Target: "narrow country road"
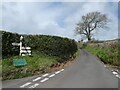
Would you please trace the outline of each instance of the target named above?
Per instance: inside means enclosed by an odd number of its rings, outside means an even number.
[[[72,65],[66,68],[60,70],[56,72],[45,74],[41,76],[35,76],[22,79],[18,79],[14,80],[3,81],[3,88],[118,88],[118,79],[111,71],[104,67],[104,64],[102,63],[95,57],[86,51],[84,50],[80,50],[80,57],[78,57]]]

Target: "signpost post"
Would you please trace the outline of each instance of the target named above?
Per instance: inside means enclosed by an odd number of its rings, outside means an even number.
[[[21,49],[22,51],[21,47],[22,49],[22,44],[23,36],[21,36],[20,39],[20,57],[22,54]]]

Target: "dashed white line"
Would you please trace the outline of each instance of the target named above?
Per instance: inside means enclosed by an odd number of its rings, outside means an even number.
[[[107,67],[105,64],[104,67]]]
[[[64,71],[64,69],[59,70],[62,71]]]
[[[116,75],[116,77],[119,77],[119,75]]]
[[[50,78],[46,78],[42,80],[39,82],[44,82],[48,80]]]
[[[61,72],[62,71],[59,71],[55,72],[55,74],[57,74]]]
[[[119,72],[119,70],[115,70],[118,72]]]
[[[55,74],[54,74],[53,74],[48,77],[50,78],[55,76]]]
[[[38,83],[35,84],[29,87],[30,88],[34,88],[38,86],[40,84]]]
[[[31,83],[32,82],[28,82],[23,85],[19,87],[21,88],[25,88],[23,87],[30,85]]]
[[[112,72],[117,78],[120,78],[119,74],[115,71],[113,69]]]
[[[44,77],[45,77],[49,75],[48,73],[43,75],[41,76]]]
[[[119,74],[118,76],[117,74],[116,77],[120,78]]]
[[[35,79],[32,81],[37,81],[41,79],[41,77],[39,77]]]
[[[50,78],[55,76],[55,74],[57,74],[65,70],[63,69],[60,70],[49,76],[49,78],[46,78],[40,81],[40,82],[44,82],[48,80]],[[43,75],[42,76],[42,77],[38,77],[32,81],[34,82],[39,80],[43,77],[44,77],[48,76],[49,74],[48,73]],[[23,85],[19,87],[22,88],[23,88],[31,84],[31,82],[28,82]],[[34,88],[38,86],[39,84],[40,83],[35,83],[35,84],[29,87],[30,88]],[[118,77],[120,76],[115,76]]]
[[[119,74],[118,73],[114,71],[115,72],[111,72],[115,75]]]
[[[115,70],[110,70],[113,72]]]

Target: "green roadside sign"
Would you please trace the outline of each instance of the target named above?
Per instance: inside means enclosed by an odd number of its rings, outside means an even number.
[[[16,67],[23,66],[27,65],[27,64],[26,60],[21,58],[22,59],[13,59],[13,65]]]

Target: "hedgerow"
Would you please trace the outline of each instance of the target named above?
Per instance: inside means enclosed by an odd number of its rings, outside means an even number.
[[[74,55],[77,50],[77,45],[75,41],[67,38],[64,38],[56,36],[36,35],[26,35],[23,37],[25,37],[24,41],[26,45],[30,46],[30,48],[31,46],[33,50],[37,52],[46,54],[52,56],[56,56],[60,58],[59,62],[62,62],[62,60],[66,60],[73,56],[74,56]]]
[[[24,41],[23,45],[26,46],[30,46],[32,49],[32,51],[36,51],[35,52],[47,54],[47,55],[59,57],[58,61],[61,62],[65,61],[63,60],[67,60],[72,57],[73,57],[75,53],[77,50],[77,45],[75,41],[76,40],[67,39],[69,38],[64,38],[56,36],[42,35],[22,35],[24,38],[23,43]],[[17,46],[12,46],[12,43],[15,42],[19,42],[19,39],[21,35],[17,34],[18,33],[13,33],[2,31],[2,52],[3,58],[12,56],[14,55],[18,55],[19,53],[19,47]]]
[[[19,43],[19,35],[17,33],[13,33],[2,31],[1,30],[2,34],[2,58],[10,57],[14,55],[18,55],[19,53],[19,47],[17,46],[13,46],[12,43],[14,42],[18,43],[17,42]]]

